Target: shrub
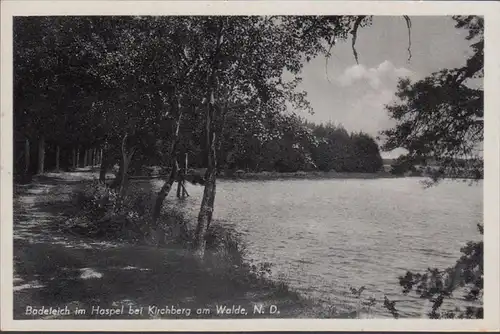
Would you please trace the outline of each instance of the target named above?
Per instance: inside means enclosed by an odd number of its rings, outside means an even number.
[[[245,246],[240,237],[234,229],[215,224],[213,224],[207,232],[206,237],[206,251],[210,259],[213,260],[213,263],[220,267],[222,266],[231,271],[242,269],[245,265],[244,256],[246,252]]]
[[[143,242],[150,232],[150,225],[155,194],[151,189],[142,184],[131,184],[128,193],[119,203],[117,191],[95,181],[72,194],[72,202],[74,209],[71,213],[71,218],[66,221],[65,229],[69,232],[89,236],[106,238],[114,240],[124,240],[136,242]],[[158,220],[160,227],[164,232],[165,238],[173,242],[184,242],[190,239],[187,221],[182,213],[173,209],[163,210]]]
[[[174,208],[169,208],[162,211],[158,220],[158,227],[162,235],[163,241],[161,244],[166,245],[178,245],[182,246],[187,247],[191,245],[193,240],[193,234],[189,227],[189,221],[183,212],[178,210]]]

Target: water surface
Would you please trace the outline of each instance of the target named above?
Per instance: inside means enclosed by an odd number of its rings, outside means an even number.
[[[349,287],[366,286],[365,297],[373,296],[380,301],[384,295],[401,301],[398,305],[404,316],[420,317],[429,309],[420,300],[403,296],[397,278],[408,270],[424,270],[429,267],[444,268],[453,265],[460,255],[460,248],[468,241],[480,238],[475,224],[482,222],[482,183],[471,185],[461,182],[445,182],[435,187],[424,189],[418,178],[399,178],[395,179],[342,179],[320,180],[218,181],[214,218],[221,224],[233,225],[246,242],[249,260],[273,263],[273,277],[284,279],[293,287],[306,295],[328,303],[335,303],[341,309],[348,309],[356,303],[349,295]],[[190,214],[196,217],[203,191],[203,187],[188,185],[190,197],[182,203]],[[390,317],[379,303],[372,309],[376,317]],[[170,202],[176,202],[174,190],[169,197]],[[155,187],[160,185],[156,180]]]

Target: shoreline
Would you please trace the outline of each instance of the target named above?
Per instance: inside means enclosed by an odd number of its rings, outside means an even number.
[[[315,171],[311,172],[289,172],[285,173],[271,172],[252,172],[229,175],[217,175],[217,179],[233,181],[260,181],[283,180],[296,180],[301,179],[306,180],[329,179],[387,179],[410,178],[427,178],[430,176],[421,174],[401,175],[397,175],[386,172],[369,173],[357,172],[328,172]],[[132,180],[141,180],[162,179],[169,176],[167,175],[160,175],[142,176],[141,175],[128,177]],[[445,176],[444,180],[451,179],[476,180],[472,177],[450,178],[446,178]],[[200,172],[196,172],[190,175],[195,176],[203,177],[204,173]]]
[[[375,173],[347,172],[328,172],[314,171],[312,172],[290,172],[286,173],[270,172],[261,172],[255,173],[251,172],[237,175],[224,175],[218,176],[219,179],[232,180],[269,180],[292,179],[312,179],[310,180],[319,179],[372,179],[405,177],[383,172]]]
[[[407,176],[394,175],[387,173],[361,173],[345,172],[341,173],[331,172],[293,172],[287,173],[265,172],[254,173],[250,172],[245,174],[235,175],[218,175],[216,179],[231,180],[267,180],[290,179],[365,179],[392,178],[403,178]],[[169,175],[159,175],[143,176],[139,175],[128,177],[132,180],[138,180],[161,179]],[[203,174],[194,174],[198,176]]]
[[[218,174],[216,179],[230,181],[261,181],[284,180],[318,180],[341,179],[362,180],[416,178],[430,178],[430,175],[420,174],[414,174],[398,175],[387,172],[366,173],[360,172],[327,172],[317,171],[307,172],[300,171],[296,172],[259,172],[237,173],[230,175]],[[93,174],[98,172],[98,168],[91,168],[87,169],[82,169],[56,172],[52,170],[41,175],[33,175],[31,179],[27,182],[18,181],[19,184],[28,184],[37,179],[42,178],[60,177],[64,173],[74,173]],[[154,174],[152,175],[130,175],[129,179],[135,181],[162,180],[168,177],[168,174]],[[188,175],[187,181],[194,184],[203,184],[200,180],[204,175],[204,169],[195,169],[193,173]],[[484,178],[477,179],[472,177],[462,177],[458,178],[444,177],[443,180],[461,180],[480,181]],[[106,176],[106,180],[111,180],[115,178],[115,174],[109,173]],[[197,182],[191,182],[189,179],[193,177],[197,178]],[[93,178],[99,177],[96,174]]]

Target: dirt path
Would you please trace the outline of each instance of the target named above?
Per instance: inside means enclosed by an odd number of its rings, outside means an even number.
[[[305,313],[297,307],[297,300],[290,298],[291,294],[276,297],[270,286],[245,283],[245,278],[236,280],[213,266],[202,264],[185,251],[172,249],[160,249],[151,247],[99,241],[58,232],[57,225],[65,223],[63,214],[70,204],[68,195],[93,176],[89,173],[60,173],[39,178],[29,185],[17,187],[17,194],[14,199],[14,319],[37,319],[41,317],[29,314],[29,307],[36,308],[70,309],[70,314],[47,315],[42,318],[100,319],[113,318],[157,318],[161,316],[150,312],[149,306],[188,308],[192,310],[188,318],[241,317],[243,315],[216,315],[216,305],[241,305],[248,310],[253,310],[254,305],[278,305],[282,316],[295,317]],[[102,315],[95,311],[97,307],[104,309],[123,309],[143,307],[143,313],[138,315]],[[210,309],[210,314],[197,315],[195,310],[199,308]],[[175,315],[163,315],[169,318],[187,318],[187,313]],[[74,314],[77,308],[86,311],[80,314]],[[269,314],[260,314],[264,317]]]

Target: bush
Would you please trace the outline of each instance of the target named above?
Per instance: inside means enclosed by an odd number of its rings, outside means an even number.
[[[68,232],[94,237],[98,237],[116,240],[123,240],[135,242],[141,242],[150,236],[150,223],[152,219],[152,213],[155,196],[154,192],[143,184],[131,184],[127,195],[120,200],[116,191],[96,181],[94,181],[73,194],[72,201],[75,211],[71,213],[72,218],[67,220],[65,228]],[[170,242],[185,242],[190,239],[189,232],[187,228],[187,220],[181,212],[171,209],[162,211],[159,220],[159,226],[164,231],[165,238]]]
[[[244,260],[244,256],[246,252],[245,246],[241,239],[235,230],[230,228],[220,226],[220,225],[213,224],[207,232],[206,237],[206,246],[205,257],[212,266],[221,270],[224,274],[236,277],[240,276],[240,273],[246,269],[246,264]]]

